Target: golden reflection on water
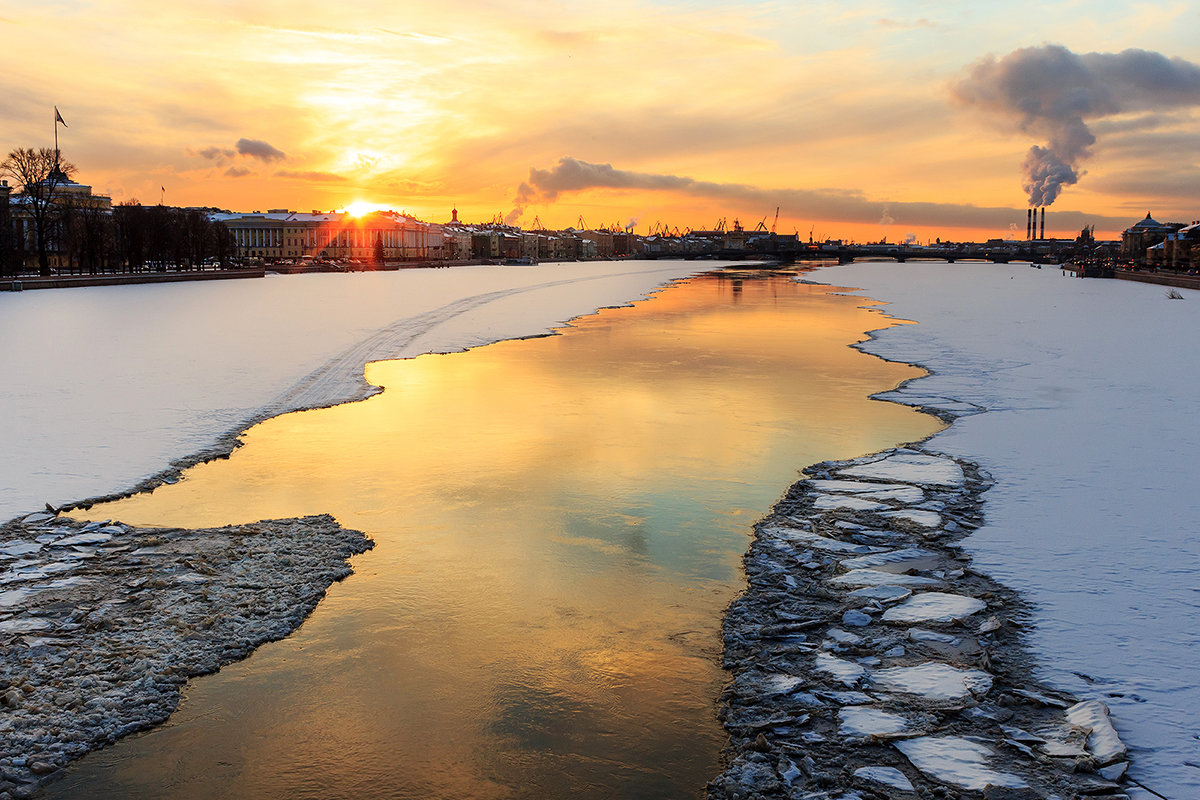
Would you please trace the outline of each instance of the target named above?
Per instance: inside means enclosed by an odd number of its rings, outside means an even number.
[[[741,588],[740,560],[751,528],[808,463],[869,452],[933,433],[936,419],[866,397],[922,373],[847,348],[885,320],[860,308],[863,301],[778,275],[722,275],[678,283],[647,301],[581,318],[559,336],[501,343],[463,353],[370,364],[366,377],[387,390],[366,402],[283,416],[254,427],[230,459],[196,467],[178,485],[91,510],[92,517],[191,527],[325,512],[377,542],[294,635],[190,687],[186,703],[167,726],[86,758],[50,796],[513,798],[517,797],[690,797],[718,770],[723,737],[714,707],[726,676],[719,668],[721,611]]]

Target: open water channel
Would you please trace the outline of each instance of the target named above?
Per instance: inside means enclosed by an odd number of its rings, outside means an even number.
[[[197,527],[327,512],[376,541],[295,634],[190,685],[181,708],[166,725],[86,757],[46,794],[63,798],[681,798],[701,796],[705,782],[719,772],[724,737],[715,710],[726,675],[719,667],[721,612],[744,586],[740,563],[753,527],[808,463],[863,454],[932,434],[940,423],[911,409],[867,398],[923,373],[848,348],[886,320],[853,298],[780,272],[722,272],[678,282],[645,301],[579,318],[559,336],[503,342],[461,353],[369,364],[366,377],[387,390],[368,401],[278,417],[252,428],[232,458],[189,469],[184,482],[91,511],[130,523]]]

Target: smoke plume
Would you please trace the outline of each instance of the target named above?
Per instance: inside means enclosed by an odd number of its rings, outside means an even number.
[[[1046,45],[1020,49],[998,59],[989,55],[971,67],[968,75],[952,87],[957,100],[1013,121],[1021,132],[1046,139],[1045,146],[1032,145],[1023,163],[1024,185],[1031,207],[1053,204],[1063,187],[1076,183],[1082,175],[1080,164],[1088,158],[1097,139],[1087,123],[1126,113],[1200,105],[1200,67],[1192,62],[1134,48],[1117,53],[1095,53],[1075,54],[1061,45]]]

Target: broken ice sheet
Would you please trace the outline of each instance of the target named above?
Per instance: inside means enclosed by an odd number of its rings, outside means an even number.
[[[894,746],[920,771],[940,781],[975,791],[982,791],[987,785],[1015,788],[1027,787],[1026,783],[1018,776],[994,770],[988,763],[995,753],[988,747],[964,738],[963,737],[922,737],[895,742]]]
[[[870,682],[874,688],[920,696],[929,700],[948,701],[957,701],[984,694],[991,689],[993,679],[989,674],[975,669],[960,669],[948,664],[937,662],[928,662],[914,666],[896,667],[877,670],[870,674]]]
[[[965,481],[961,467],[951,459],[901,451],[879,460],[861,464],[839,470],[837,475],[919,484],[947,486],[959,486]]]
[[[818,495],[813,502],[813,507],[818,510],[882,511],[888,509],[888,505],[872,500],[866,499],[860,496],[832,495]]]
[[[919,548],[905,548],[847,559],[840,562],[842,567],[849,569],[884,567],[899,571],[913,568],[914,564],[929,564],[931,569],[933,564],[941,562],[941,556],[931,551]]]
[[[1091,731],[1087,739],[1087,749],[1101,766],[1106,765],[1124,757],[1127,750],[1111,723],[1107,706],[1099,700],[1088,700],[1072,706],[1066,713],[1066,719],[1071,724]]]
[[[883,585],[898,586],[934,587],[943,585],[941,581],[932,578],[900,574],[871,569],[854,569],[842,575],[833,577],[829,582],[837,586],[856,587],[883,586]]]
[[[828,654],[820,651],[816,656],[816,669],[831,675],[837,680],[849,687],[855,686],[867,671],[863,666]]]
[[[939,592],[926,592],[916,594],[900,604],[885,611],[882,617],[883,621],[897,624],[927,622],[951,622],[960,620],[985,609],[987,605],[979,599],[966,596]]]
[[[914,786],[901,771],[893,767],[862,767],[855,770],[853,777],[873,782],[904,792],[914,792]]]
[[[882,516],[893,519],[903,520],[924,528],[936,528],[940,527],[942,523],[942,519],[941,515],[933,511],[925,510],[910,509],[906,510],[901,510],[884,512]]]
[[[876,736],[885,736],[905,733],[909,727],[907,720],[901,716],[868,706],[843,706],[838,712],[838,734],[845,737],[862,738]]]

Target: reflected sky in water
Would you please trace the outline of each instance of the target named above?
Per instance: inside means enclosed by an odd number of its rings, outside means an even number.
[[[60,797],[664,798],[698,796],[718,768],[724,738],[714,706],[727,675],[719,669],[721,611],[743,586],[740,561],[753,526],[809,462],[860,454],[932,434],[937,420],[866,396],[921,373],[847,348],[885,320],[853,299],[775,272],[698,276],[635,305],[581,318],[559,336],[501,343],[463,353],[370,364],[366,376],[386,391],[366,402],[278,417],[252,429],[232,458],[191,469],[183,483],[91,511],[94,517],[194,527],[325,512],[370,535],[378,546],[353,560],[356,574],[337,586],[296,634],[191,685],[183,706],[166,726],[87,757],[50,791]]]

